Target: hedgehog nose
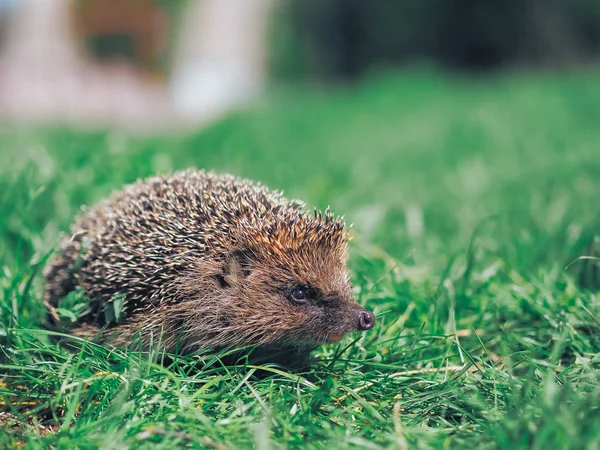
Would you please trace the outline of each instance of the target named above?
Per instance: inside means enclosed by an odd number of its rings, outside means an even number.
[[[358,329],[362,331],[363,330],[367,330],[373,327],[375,322],[375,318],[374,314],[370,311],[365,309],[359,312],[358,319]]]

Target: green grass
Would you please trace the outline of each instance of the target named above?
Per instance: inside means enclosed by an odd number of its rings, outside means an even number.
[[[351,90],[330,93],[302,91],[281,92],[251,110],[228,117],[203,132],[157,137],[134,137],[122,132],[78,132],[61,129],[5,130],[0,136],[0,359],[2,410],[10,412],[6,433],[0,433],[0,447],[63,448],[279,448],[308,446],[318,448],[600,448],[600,280],[596,259],[574,260],[597,251],[595,240],[600,233],[600,79],[595,72],[575,75],[512,75],[485,81],[414,73],[372,79]],[[161,365],[161,357],[83,343],[71,350],[53,344],[43,326],[41,265],[82,204],[91,204],[138,177],[191,166],[227,171],[261,181],[311,205],[330,206],[354,224],[351,265],[358,300],[375,311],[379,322],[374,330],[316,350],[311,370],[295,374],[273,366],[259,377],[255,366],[220,366],[211,354],[180,358]]]

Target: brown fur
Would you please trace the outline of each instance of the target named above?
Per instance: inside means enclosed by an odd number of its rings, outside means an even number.
[[[72,236],[64,240],[57,255],[46,270],[47,286],[45,301],[53,321],[58,321],[57,307],[59,300],[79,287],[91,301],[91,312],[80,319],[80,331],[88,336],[106,327],[103,336],[118,345],[130,345],[138,334],[145,345],[159,340],[168,351],[190,352],[200,348],[249,345],[310,348],[357,329],[357,314],[364,310],[353,300],[347,265],[347,239],[343,221],[335,218],[328,212],[307,214],[299,202],[286,200],[280,193],[269,190],[259,184],[225,175],[190,170],[165,177],[154,177],[128,186],[83,214],[72,227]],[[124,296],[124,320],[117,324],[103,313],[116,293]],[[314,298],[302,304],[292,301],[289,294],[298,284],[311,286]]]

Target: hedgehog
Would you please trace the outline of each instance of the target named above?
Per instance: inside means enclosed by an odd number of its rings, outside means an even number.
[[[59,302],[73,293],[81,293],[88,304],[70,332],[88,337],[94,336],[118,346],[130,346],[137,342],[146,347],[158,342],[166,352],[185,354],[200,350],[250,346],[265,349],[292,349],[305,354],[322,344],[339,341],[346,333],[371,329],[375,322],[374,314],[354,301],[348,268],[347,231],[343,218],[336,217],[329,211],[306,211],[303,202],[285,199],[281,192],[270,190],[262,184],[230,175],[189,169],[164,176],[156,176],[130,184],[93,207],[85,209],[71,228],[71,235],[62,241],[45,270],[46,288],[44,301],[52,324],[63,323]]]

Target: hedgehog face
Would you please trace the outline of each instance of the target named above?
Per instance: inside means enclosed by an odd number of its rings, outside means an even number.
[[[231,252],[227,259],[220,283],[235,299],[228,300],[227,304],[235,305],[229,309],[233,329],[238,333],[241,341],[252,344],[309,347],[328,342],[338,342],[345,333],[367,330],[373,327],[375,320],[373,313],[363,308],[353,299],[347,264],[346,243],[344,239],[334,245],[301,245],[274,247],[272,242]]]

